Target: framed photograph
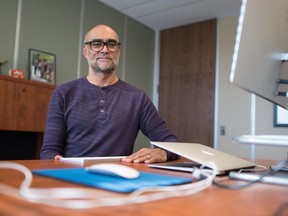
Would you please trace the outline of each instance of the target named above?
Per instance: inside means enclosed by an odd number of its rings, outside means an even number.
[[[288,127],[288,110],[285,109],[277,105],[274,105],[274,127]]]
[[[29,49],[29,78],[30,80],[34,80],[44,82],[55,85],[56,83],[56,78],[55,80],[56,74],[56,55],[42,51],[33,49]]]

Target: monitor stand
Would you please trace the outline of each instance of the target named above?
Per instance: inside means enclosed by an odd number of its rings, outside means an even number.
[[[288,136],[283,135],[243,135],[239,136],[236,136],[231,139],[239,143],[254,145],[275,146],[288,147]],[[267,183],[275,184],[280,185],[288,185],[288,151],[287,154],[287,159],[281,162],[277,165],[273,165],[270,167],[271,171],[272,174],[264,177],[261,181]],[[233,179],[244,180],[250,181],[257,180],[257,178],[261,177],[261,174],[259,172],[245,173],[239,173],[233,172],[229,174],[229,177]],[[283,167],[279,167],[279,165],[281,166]]]

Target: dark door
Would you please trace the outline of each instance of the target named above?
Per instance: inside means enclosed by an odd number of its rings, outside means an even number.
[[[179,138],[181,142],[198,142],[209,146],[213,146],[214,128],[214,112],[215,90],[215,73],[216,51],[216,26],[217,24],[216,19],[165,30],[161,31],[160,81],[159,88],[159,112],[169,126],[176,134]]]

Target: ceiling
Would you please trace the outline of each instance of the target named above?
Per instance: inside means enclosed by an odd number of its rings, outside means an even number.
[[[161,30],[183,25],[211,19],[216,18],[220,18],[229,16],[238,15],[240,10],[241,0],[98,0],[101,2],[125,14],[129,17],[134,19],[147,26],[155,30]]]

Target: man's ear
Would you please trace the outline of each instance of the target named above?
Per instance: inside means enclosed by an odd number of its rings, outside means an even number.
[[[83,45],[82,51],[85,58],[87,57],[88,53],[87,46]]]

